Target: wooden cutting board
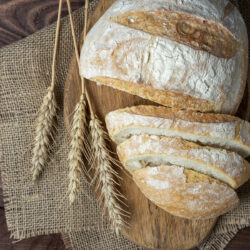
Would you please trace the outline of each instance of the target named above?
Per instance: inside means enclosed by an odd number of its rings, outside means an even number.
[[[175,250],[176,249],[189,249],[194,247],[200,243],[204,238],[208,236],[217,219],[203,220],[188,220],[173,216],[164,211],[160,208],[156,206],[146,198],[140,191],[129,175],[129,174],[116,168],[117,171],[122,178],[120,191],[128,199],[127,202],[131,216],[127,221],[130,225],[129,229],[125,229],[121,232],[126,238],[141,246],[152,248]],[[142,104],[154,104],[151,102],[143,99],[105,86],[98,86],[91,81],[87,81],[87,87],[97,115],[101,120],[105,127],[104,117],[109,112],[121,108]],[[64,105],[65,122],[68,129],[74,108],[79,99],[81,91],[81,86],[76,59],[73,57],[68,74],[65,88]],[[101,0],[89,21],[89,27],[90,29],[110,6],[115,0]],[[114,152],[116,147],[111,141],[110,145]],[[82,38],[81,43],[82,46]]]

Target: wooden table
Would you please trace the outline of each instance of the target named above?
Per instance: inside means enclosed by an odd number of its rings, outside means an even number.
[[[58,0],[0,0],[0,47],[10,44],[31,34],[56,20]],[[65,249],[63,242],[61,238],[60,234],[36,237],[21,241],[13,245],[9,237],[10,235],[7,229],[4,213],[4,206],[2,197],[1,182],[0,183],[0,249],[14,249],[23,250],[30,249],[34,250],[39,249],[39,250],[46,249]],[[236,236],[229,244],[226,248],[226,250],[250,250],[250,227],[240,231]],[[76,10],[84,4],[84,0],[71,0],[72,4],[72,9]],[[67,15],[66,1],[64,1],[62,16]]]

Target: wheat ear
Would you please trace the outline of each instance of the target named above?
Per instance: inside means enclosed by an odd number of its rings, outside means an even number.
[[[82,172],[83,163],[82,158],[84,147],[84,133],[86,122],[86,103],[85,96],[83,93],[80,98],[80,100],[77,104],[75,108],[75,112],[73,117],[73,121],[71,131],[71,148],[68,156],[69,164],[69,175],[68,173],[69,183],[68,187],[69,199],[71,205],[75,200],[79,190],[80,182],[80,176]]]
[[[32,164],[32,169],[31,167],[33,181],[37,180],[39,176],[43,170],[47,161],[49,152],[50,139],[52,139],[53,130],[54,122],[56,115],[57,106],[54,92],[55,80],[56,57],[59,39],[60,23],[62,8],[62,0],[59,0],[57,22],[55,40],[53,55],[52,64],[52,74],[51,85],[48,89],[48,93],[44,98],[42,104],[40,108],[38,117],[36,123],[34,143],[33,151]]]
[[[85,153],[87,150],[87,142],[84,143],[85,128],[86,120],[86,97],[84,92],[85,88],[85,79],[81,76],[81,83],[82,91],[80,99],[76,106],[71,130],[71,149],[68,156],[69,164],[69,175],[68,173],[69,183],[68,189],[69,197],[69,201],[72,205],[76,199],[80,186],[80,177],[83,167],[82,156],[84,152],[86,158],[90,157]],[[76,59],[79,68],[80,61],[76,38],[73,21],[70,0],[66,0],[69,14],[69,18],[70,22],[72,35]],[[86,22],[86,14],[88,7],[88,0],[85,3],[85,20]],[[86,35],[86,24],[85,22],[84,30],[84,40]]]
[[[53,126],[56,114],[57,107],[54,92],[52,87],[48,87],[48,92],[44,98],[42,104],[40,108],[38,117],[36,123],[35,135],[33,152],[32,163],[32,167],[33,179],[35,182],[43,170],[44,167],[48,158],[49,146],[53,131]]]
[[[91,143],[94,151],[93,154],[95,159],[94,164],[96,164],[95,169],[95,173],[94,180],[97,179],[98,181],[97,190],[100,185],[101,187],[101,194],[100,196],[103,200],[104,205],[104,209],[107,210],[112,227],[117,234],[119,234],[121,227],[125,224],[121,215],[125,215],[122,209],[118,203],[119,197],[124,197],[116,190],[115,185],[116,183],[113,176],[117,176],[117,173],[113,170],[112,165],[113,160],[109,153],[104,141],[105,135],[100,122],[94,114],[94,112],[88,92],[85,86],[85,79],[81,76],[82,92],[82,96],[85,95],[88,103],[91,115],[90,128],[91,137],[92,141]],[[67,4],[69,13],[70,22],[77,63],[79,68],[80,62],[79,53],[78,51],[73,21],[71,13],[71,9],[70,0],[67,0]],[[88,6],[89,1],[87,0],[85,2],[85,14],[84,35],[83,37],[85,41],[87,30]]]
[[[120,205],[117,201],[121,195],[116,189],[115,184],[114,176],[118,174],[113,170],[112,165],[112,159],[108,152],[104,139],[105,138],[105,134],[102,127],[100,122],[95,115],[90,122],[90,128],[92,140],[92,145],[94,150],[95,156],[95,165],[96,163],[95,169],[96,173],[95,174],[95,178],[97,178],[98,183],[97,188],[101,185],[101,192],[100,196],[103,200],[104,209],[107,211],[111,224],[112,228],[118,236],[122,227],[124,223],[122,216],[123,214],[122,209]]]

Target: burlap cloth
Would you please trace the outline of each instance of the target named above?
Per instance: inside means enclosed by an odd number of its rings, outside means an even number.
[[[122,237],[118,238],[109,230],[109,226],[94,198],[86,180],[82,176],[82,192],[73,207],[69,206],[66,192],[67,188],[67,175],[68,171],[67,156],[69,142],[63,120],[63,96],[64,86],[69,65],[73,52],[73,46],[68,18],[64,18],[62,24],[57,69],[56,94],[58,103],[61,108],[58,114],[58,132],[55,138],[51,160],[46,168],[42,179],[35,186],[31,181],[30,168],[31,144],[34,130],[33,125],[36,114],[51,78],[51,66],[55,29],[55,23],[36,33],[14,44],[5,47],[0,50],[0,117],[1,121],[0,146],[1,158],[0,165],[2,180],[7,224],[13,238],[18,240],[38,235],[62,232],[66,246],[76,249],[141,249]],[[236,209],[220,218],[210,237],[199,247],[202,249],[221,249],[229,242],[240,229],[250,225],[250,181],[239,190],[241,205]],[[83,8],[74,13],[75,30],[78,37],[83,27]],[[247,18],[250,8],[250,1],[240,1],[240,6],[250,31],[250,23]],[[90,5],[92,10],[98,0],[93,0]]]

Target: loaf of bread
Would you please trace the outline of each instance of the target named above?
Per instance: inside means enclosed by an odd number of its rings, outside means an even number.
[[[224,184],[219,181],[205,175],[173,165],[164,165],[157,167],[149,167],[137,170],[133,172],[133,179],[145,196],[154,203],[171,214],[189,219],[207,219],[219,216],[235,207],[240,202],[235,191],[227,185]]]
[[[118,145],[117,150],[118,155],[121,162],[126,169],[131,172],[149,166],[158,166],[164,164],[172,164],[195,170],[198,172],[209,175],[227,184],[236,189],[250,179],[250,164],[242,157],[236,153],[221,149],[203,146],[177,138],[155,136],[143,135],[134,135],[129,139]]]
[[[116,110],[107,114],[105,119],[110,138],[118,144],[129,138],[130,136],[144,134],[177,137],[190,141],[197,142],[204,145],[219,147],[234,151],[245,157],[250,156],[250,123],[233,116],[220,114],[214,114],[202,113],[194,111],[177,110],[171,108],[151,106],[146,106],[145,105]]]
[[[247,69],[248,44],[246,27],[238,10],[227,0],[201,0],[197,1],[189,0],[117,0],[88,33],[81,51],[80,72],[83,77],[144,98],[148,99],[166,106],[196,110],[207,112],[212,111],[226,113],[235,113],[242,98],[245,86]]]

